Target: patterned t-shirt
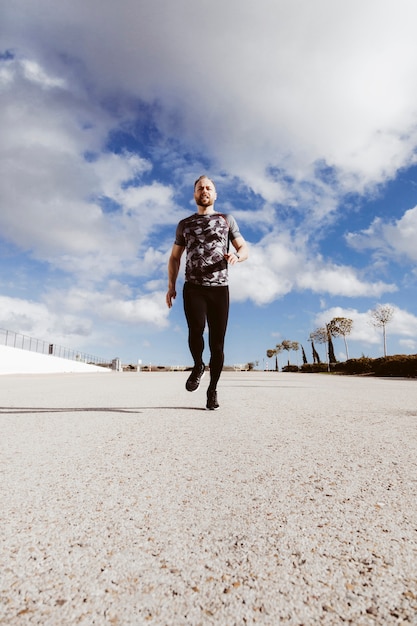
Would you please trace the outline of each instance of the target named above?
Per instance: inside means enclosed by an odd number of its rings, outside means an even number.
[[[224,257],[228,250],[229,242],[240,236],[239,228],[233,216],[216,213],[205,215],[196,213],[178,222],[176,233],[175,244],[186,248],[186,257],[185,278],[187,282],[207,286],[222,286],[228,284],[228,264]]]

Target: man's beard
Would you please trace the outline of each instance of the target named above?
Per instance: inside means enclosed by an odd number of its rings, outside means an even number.
[[[214,204],[214,200],[210,197],[204,196],[200,196],[199,201],[200,206],[202,206],[206,207],[211,206]]]

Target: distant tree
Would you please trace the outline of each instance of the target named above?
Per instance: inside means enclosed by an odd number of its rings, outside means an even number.
[[[310,338],[313,344],[313,342],[322,344],[326,344],[327,342],[327,332],[325,327],[319,327],[321,328],[317,328],[311,333],[310,334]]]
[[[328,350],[329,364],[333,364],[337,362],[335,355],[333,343],[332,338],[332,334],[330,328],[330,324],[327,324],[326,327],[327,334]]]
[[[391,305],[387,304],[383,305],[379,303],[374,309],[370,311],[371,321],[372,325],[376,327],[382,327],[383,331],[383,336],[384,356],[387,357],[386,332],[386,326],[391,320],[394,314],[394,309]]]
[[[277,344],[275,348],[276,349],[268,349],[267,352],[267,357],[269,358],[273,358],[271,357],[275,356],[275,371],[279,371],[278,359],[278,355],[282,350],[283,349],[281,345],[282,344]]]
[[[310,335],[310,339],[319,343],[327,344],[328,350],[328,361],[329,365],[336,362],[334,351],[333,344],[330,332],[328,326],[330,325],[325,325],[327,326],[320,327],[316,329]]]
[[[303,364],[307,364],[308,363],[304,348],[301,344],[302,356]]]
[[[319,355],[315,347],[313,338],[312,338],[310,334],[310,338],[309,341],[311,342],[312,350],[313,361],[314,365],[315,363],[320,364],[321,362],[320,356]]]
[[[267,358],[269,358],[269,359],[276,355],[276,351],[273,349],[268,349],[266,352]]]
[[[292,342],[290,340],[284,339],[281,344],[283,350],[287,351],[288,353],[288,366],[290,365],[289,356],[289,352],[292,348],[291,347]]]
[[[346,357],[347,361],[349,359],[348,348],[346,336],[350,334],[352,329],[353,324],[353,320],[349,318],[339,317],[335,317],[330,321],[329,325],[329,330],[330,334],[334,337],[343,336],[344,342],[345,343]]]
[[[292,341],[291,344],[291,350],[297,352],[299,351],[300,347],[300,346],[299,342],[295,341]],[[297,356],[297,360],[298,362],[298,358]]]
[[[314,331],[310,333],[310,339],[314,340],[317,343],[326,343],[327,341],[327,331],[325,327],[319,327],[314,330]]]
[[[277,344],[275,348],[276,360],[276,371],[279,371],[278,360],[278,356],[283,350],[284,349],[282,344]]]
[[[293,351],[297,352],[299,350],[300,346],[299,342],[285,339],[280,345],[282,349],[288,352]],[[290,361],[288,357],[288,366],[290,365]]]

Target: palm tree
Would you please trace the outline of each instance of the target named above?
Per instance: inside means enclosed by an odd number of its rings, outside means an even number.
[[[266,354],[268,359],[272,358],[272,357],[277,354],[276,353],[274,349],[267,349]]]
[[[283,350],[287,351],[289,356],[289,352],[292,349],[291,344],[292,346],[292,342],[289,340],[285,340],[287,339],[283,340],[281,344]],[[290,364],[289,357],[288,355],[288,367]]]
[[[275,348],[276,349],[268,349],[266,353],[268,358],[273,358],[271,357],[275,356],[275,371],[279,371],[278,359],[278,355],[282,350],[283,349],[281,344],[277,344]]]

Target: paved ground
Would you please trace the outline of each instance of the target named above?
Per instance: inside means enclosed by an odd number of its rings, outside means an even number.
[[[185,373],[116,373],[106,374],[79,374],[2,376],[0,380],[0,463],[1,481],[0,516],[0,623],[14,625],[188,625],[370,625],[417,624],[417,381],[256,372],[224,373],[219,391],[220,411],[204,411],[206,378],[199,391],[191,395],[184,390]]]

